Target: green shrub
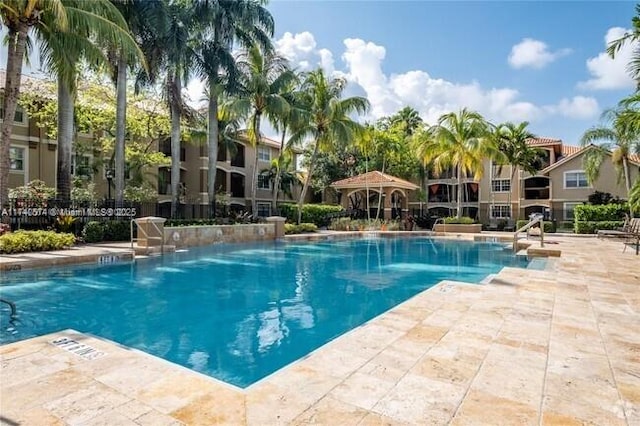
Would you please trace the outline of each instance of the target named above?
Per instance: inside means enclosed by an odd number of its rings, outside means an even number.
[[[463,217],[459,218],[455,217],[448,217],[444,218],[444,223],[447,224],[474,224],[475,222],[476,221],[472,218],[468,217]]]
[[[330,215],[342,212],[344,211],[343,207],[338,205],[312,204],[304,204],[302,210],[302,223],[313,223],[319,227],[322,226],[329,226],[331,219]],[[288,221],[293,223],[297,222],[298,216],[298,208],[296,204],[288,203],[278,206],[282,216],[286,217]]]
[[[57,233],[53,231],[24,231],[20,230],[12,233],[8,233],[0,236],[0,253],[15,253],[52,250],[58,250],[72,246],[75,242],[75,235],[68,233]]]
[[[575,233],[580,234],[594,234],[598,230],[611,230],[623,227],[624,221],[576,221],[574,224],[574,229]]]
[[[316,232],[318,228],[315,224],[311,223],[302,223],[298,225],[285,223],[285,234],[297,234],[309,232]]]
[[[623,220],[625,213],[629,213],[629,208],[627,203],[622,204],[591,205],[579,205],[574,208],[574,219],[576,222],[589,221],[616,221]]]
[[[129,241],[131,237],[131,226],[129,221],[119,220],[112,220],[103,222],[104,230],[104,234],[103,241]]]
[[[89,221],[85,226],[82,233],[84,241],[88,243],[95,243],[100,242],[104,240],[104,227],[101,222],[93,221]]]
[[[332,219],[329,225],[328,224],[328,229],[333,230],[340,231],[344,231],[353,230],[351,221],[352,222],[351,218],[347,217],[342,217],[340,218]]]

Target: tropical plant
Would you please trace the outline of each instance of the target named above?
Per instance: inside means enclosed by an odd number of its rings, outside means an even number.
[[[84,14],[75,17],[70,13],[67,28],[63,30],[55,24],[37,33],[40,46],[41,61],[44,67],[57,76],[58,90],[58,127],[57,138],[58,144],[57,189],[59,198],[66,200],[70,198],[72,150],[74,131],[74,109],[79,65],[83,62],[95,66],[108,63],[108,59],[98,43],[103,42],[116,46],[131,56],[142,55],[128,31],[127,25],[117,8],[107,0],[88,2],[80,0],[63,0],[69,11],[83,10]]]
[[[440,116],[436,125],[430,128],[428,132],[423,133],[420,138],[415,139],[417,155],[425,165],[430,164],[436,174],[440,174],[445,171],[452,168],[456,170],[458,188],[457,193],[457,217],[462,218],[462,191],[463,177],[472,172],[475,180],[479,180],[484,172],[483,165],[483,158],[495,156],[495,150],[488,141],[489,127],[487,123],[479,113],[470,111],[465,108],[457,113],[452,112]]]
[[[45,182],[41,180],[32,180],[25,185],[11,189],[8,195],[10,199],[25,202],[27,207],[41,207],[46,205],[47,201],[55,197],[56,193],[56,189],[51,187],[47,187]]]
[[[632,27],[631,31],[627,32],[621,37],[611,42],[607,48],[607,53],[613,58],[615,58],[617,54],[624,45],[630,44],[640,40],[640,5],[636,5],[636,15],[632,19]],[[634,49],[633,56],[627,66],[627,69],[632,76],[638,83],[640,86],[640,52],[638,49]]]
[[[8,52],[6,66],[4,117],[1,128],[0,145],[0,205],[6,202],[8,194],[9,158],[9,149],[14,117],[20,92],[22,70],[22,66],[27,48],[31,43],[29,39],[29,32],[34,32],[44,56],[45,65],[57,65],[51,68],[66,83],[73,83],[71,72],[61,72],[63,63],[78,65],[78,58],[96,59],[100,56],[92,44],[88,42],[88,36],[112,41],[130,47],[135,45],[126,32],[126,24],[117,10],[108,0],[97,0],[89,2],[81,0],[3,0],[0,4],[0,18],[7,31],[7,39]],[[70,174],[71,150],[65,145],[68,140],[59,141],[59,152],[66,156],[63,171],[62,182],[58,181],[59,188],[63,189],[61,196],[68,198],[70,183]],[[68,106],[70,99],[69,84],[61,86],[60,93]],[[65,58],[58,56],[56,62],[48,63],[47,58],[52,59],[54,51],[67,53]],[[69,107],[61,111],[62,118],[69,120]],[[69,134],[63,124],[66,138]]]
[[[232,53],[233,45],[248,48],[257,43],[264,51],[272,49],[270,38],[273,34],[274,26],[273,18],[261,0],[219,1],[198,1],[196,7],[196,16],[202,17],[201,36],[196,48],[195,65],[199,75],[208,83],[208,111],[207,115],[208,127],[207,141],[208,145],[208,196],[212,214],[215,209],[215,200],[216,190],[215,185],[219,135],[219,129],[223,128],[217,122],[220,116],[218,101],[224,92],[233,93],[238,75],[237,63]]]
[[[613,111],[605,116],[610,122],[608,127],[604,125],[593,127],[585,132],[580,140],[583,147],[591,146],[584,155],[583,164],[588,181],[592,184],[598,179],[601,167],[605,157],[610,156],[617,173],[618,183],[624,181],[627,197],[631,190],[631,180],[629,162],[629,156],[633,153],[632,149],[640,137],[640,130],[632,126],[625,125],[624,120],[620,120],[621,116],[621,111]],[[604,141],[598,145],[593,144],[599,141]]]
[[[284,96],[287,89],[297,76],[289,69],[288,60],[272,51],[262,52],[258,46],[254,46],[243,53],[238,57],[238,68],[240,73],[239,84],[239,97],[236,103],[236,107],[250,116],[248,134],[249,141],[254,149],[254,157],[252,173],[252,190],[251,194],[252,212],[257,212],[257,203],[256,196],[257,192],[258,162],[258,148],[261,144],[261,124],[263,117],[273,122],[288,113],[289,105]]]
[[[513,217],[511,198],[514,178],[518,169],[524,170],[532,175],[537,173],[535,165],[541,153],[540,150],[531,146],[527,142],[528,140],[537,137],[527,129],[529,123],[525,121],[518,124],[508,122],[495,126],[493,133],[490,134],[489,139],[495,146],[493,162],[497,165],[496,170],[496,175],[500,175],[505,164],[511,166],[510,181],[508,196],[508,202],[510,210],[510,217]]]
[[[406,137],[413,135],[418,128],[424,123],[417,110],[409,106],[406,106],[390,117],[389,118],[389,124],[392,125],[399,126]]]
[[[631,209],[635,212],[640,212],[640,179],[638,179],[635,183],[631,190],[629,194],[629,205]]]
[[[272,191],[277,195],[280,191],[289,198],[293,198],[292,190],[294,186],[300,180],[292,163],[293,156],[292,151],[288,150],[271,161],[270,167],[261,171],[260,174],[266,178],[270,183],[272,187]]]
[[[138,63],[143,72],[149,72],[145,59],[117,45],[110,44],[107,48],[107,54],[111,62],[112,78],[116,88],[116,124],[114,157],[115,187],[115,198],[117,205],[123,202],[125,183],[125,148],[127,105],[127,69]],[[163,33],[166,22],[165,2],[161,0],[147,0],[143,1],[125,0],[111,0],[121,13],[128,25],[130,31],[138,44],[146,47],[149,43],[143,43],[155,33]]]
[[[291,146],[300,145],[309,137],[312,150],[307,173],[301,193],[298,205],[298,223],[301,223],[302,208],[312,175],[317,154],[321,151],[330,151],[335,144],[340,143],[348,144],[352,142],[357,134],[363,130],[363,126],[352,119],[351,114],[358,113],[365,113],[369,107],[369,101],[362,97],[356,97],[342,98],[346,84],[346,80],[342,78],[327,79],[322,68],[305,74],[301,88],[305,107],[300,127],[294,131],[290,139]]]

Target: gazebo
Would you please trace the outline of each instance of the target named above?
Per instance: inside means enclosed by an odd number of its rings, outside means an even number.
[[[352,205],[355,195],[364,195],[366,204],[366,194],[368,188],[369,194],[373,194],[377,197],[382,196],[383,215],[380,218],[387,219],[392,219],[398,217],[406,217],[408,210],[408,191],[418,190],[420,187],[406,180],[377,171],[372,171],[363,174],[333,182],[330,186],[337,190],[341,195],[341,204],[346,209],[360,208],[360,206]],[[375,204],[369,203],[369,207],[377,207],[377,200]]]

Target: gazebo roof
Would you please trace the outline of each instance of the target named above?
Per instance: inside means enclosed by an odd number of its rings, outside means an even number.
[[[391,175],[385,174],[379,171],[372,171],[363,174],[333,182],[330,186],[336,189],[349,189],[364,188],[367,186],[384,187],[382,188],[388,187],[412,190],[416,190],[420,187],[410,182]]]

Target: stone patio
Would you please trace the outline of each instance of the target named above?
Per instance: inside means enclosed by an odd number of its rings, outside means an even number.
[[[266,425],[291,424],[372,425],[452,424],[461,425],[492,424],[549,424],[640,425],[640,257],[617,241],[588,238],[549,237],[562,252],[561,258],[551,260],[546,271],[505,268],[485,286],[444,281],[244,390],[229,385],[155,357],[95,337],[64,331],[0,347],[0,423],[8,425],[164,425],[193,424]],[[105,353],[92,360],[49,343],[63,335]]]

